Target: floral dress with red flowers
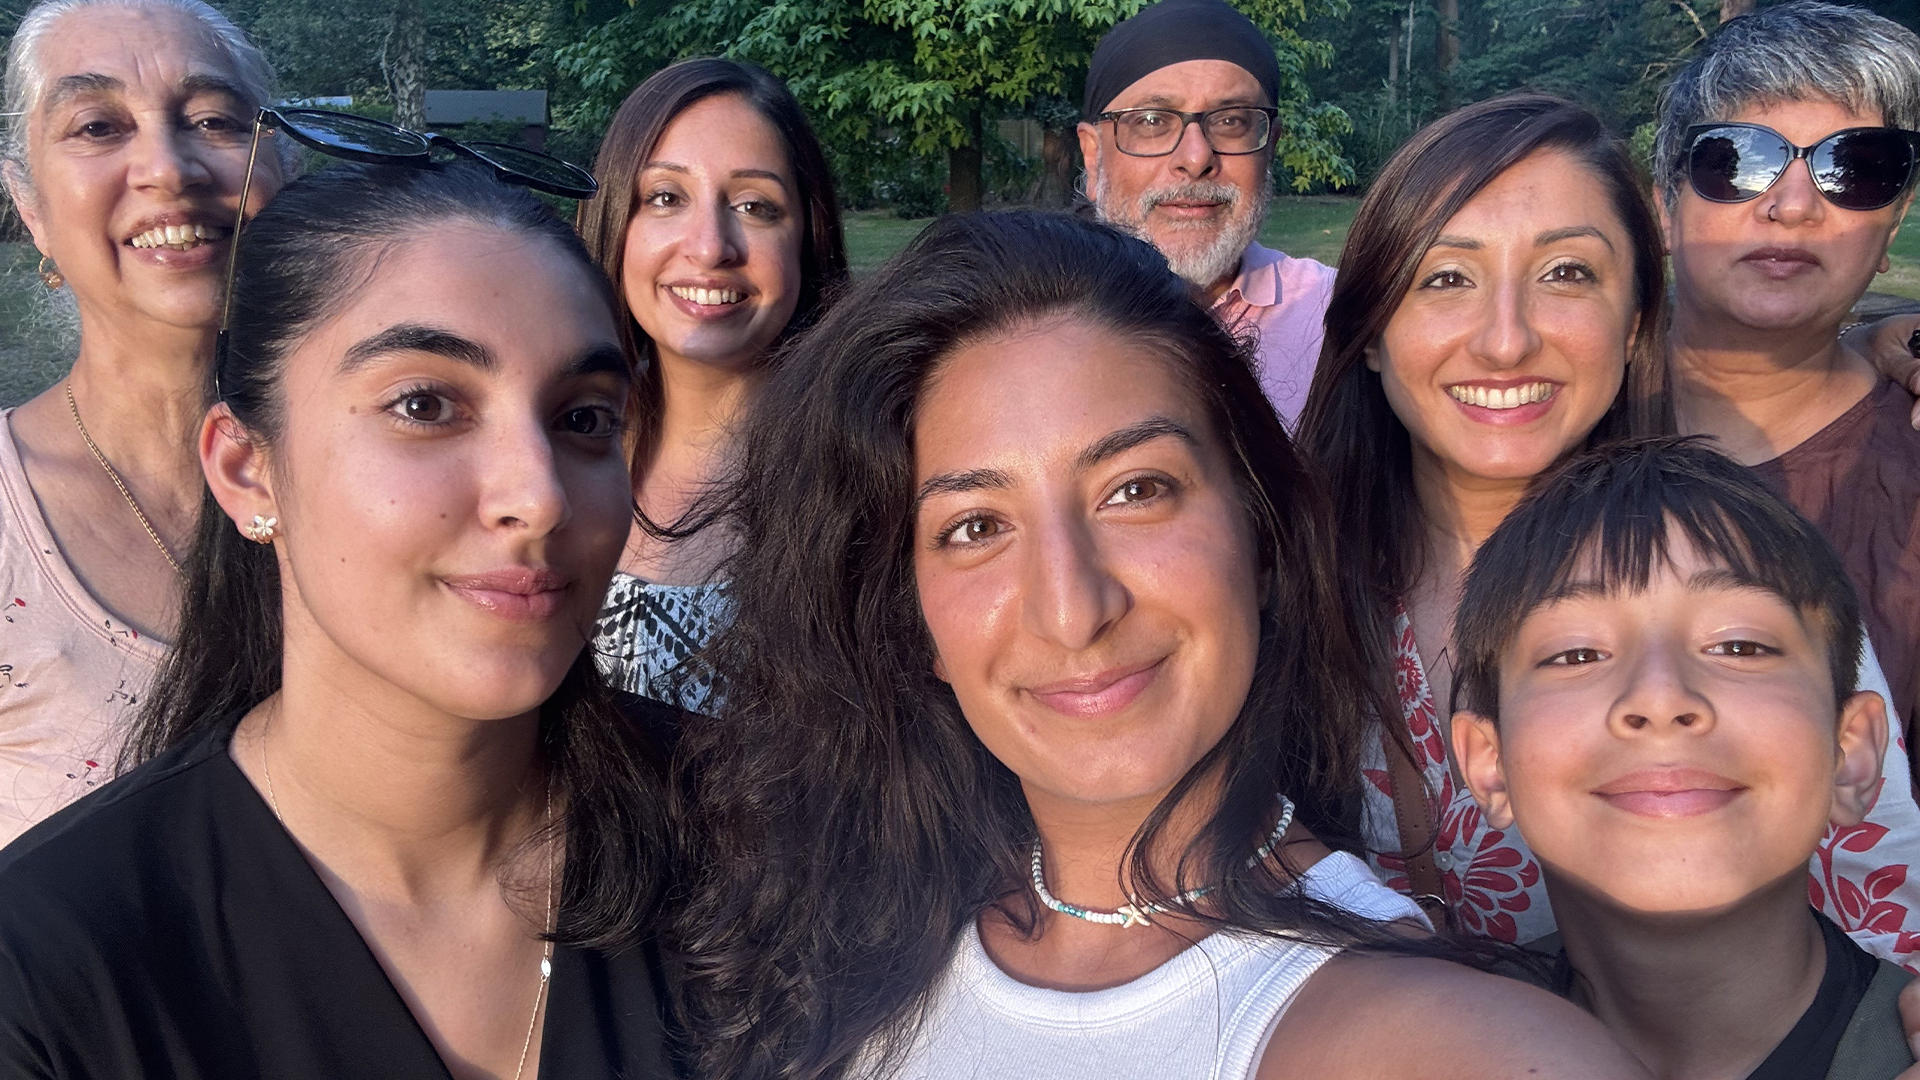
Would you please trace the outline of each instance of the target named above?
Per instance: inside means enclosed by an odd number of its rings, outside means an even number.
[[[1440,813],[1434,860],[1442,876],[1447,904],[1460,931],[1515,944],[1531,942],[1556,930],[1540,866],[1516,830],[1490,826],[1469,791],[1454,780],[1435,703],[1405,610],[1395,611],[1395,684],[1416,760]],[[1810,862],[1809,901],[1869,951],[1920,973],[1920,878],[1909,876],[1910,857],[1920,849],[1920,807],[1914,800],[1904,740],[1892,721],[1880,790],[1865,822],[1846,829],[1830,828]],[[1381,745],[1371,739],[1364,758],[1366,827],[1372,869],[1387,885],[1411,894],[1403,859],[1391,853],[1400,849],[1389,771]],[[1858,687],[1891,699],[1870,642],[1861,663]]]

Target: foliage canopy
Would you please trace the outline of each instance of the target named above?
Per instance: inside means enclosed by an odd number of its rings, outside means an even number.
[[[909,153],[923,155],[981,144],[983,119],[1006,115],[1032,115],[1054,129],[1072,124],[1092,49],[1110,26],[1144,7],[1146,0],[718,0],[690,0],[672,4],[637,0],[631,9],[593,29],[578,43],[560,51],[560,68],[589,91],[582,120],[604,118],[643,74],[667,60],[694,55],[724,55],[755,62],[785,79],[812,113],[826,140],[844,154],[864,145],[895,140]],[[1282,62],[1280,157],[1302,189],[1314,182],[1341,184],[1352,178],[1336,141],[1348,126],[1340,109],[1313,101],[1305,72],[1333,56],[1327,43],[1307,39],[1298,29],[1309,16],[1346,0],[1247,0],[1239,5],[1267,31]]]

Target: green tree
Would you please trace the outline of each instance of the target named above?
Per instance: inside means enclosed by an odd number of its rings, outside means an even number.
[[[983,190],[982,164],[989,120],[1012,115],[1041,116],[1057,133],[1072,117],[1057,104],[1078,98],[1093,47],[1112,24],[1144,7],[1145,0],[701,0],[668,5],[640,0],[632,10],[603,24],[560,55],[560,68],[578,79],[593,110],[606,114],[646,72],[669,58],[696,55],[725,55],[755,62],[788,81],[843,162],[867,148],[890,146],[917,156],[946,155],[949,203],[955,209],[978,207]],[[1343,112],[1312,100],[1304,76],[1309,66],[1332,58],[1327,45],[1305,39],[1297,28],[1309,16],[1308,3],[1335,4],[1345,0],[1246,0],[1241,5],[1270,34],[1283,65],[1281,159],[1297,186],[1352,179],[1336,140],[1346,126]]]
[[[549,148],[575,160],[590,160],[599,130],[568,130],[560,119],[579,112],[579,86],[555,71],[556,52],[608,18],[631,11],[625,0],[493,0],[477,5],[465,0],[256,0],[230,13],[257,40],[276,66],[284,96],[353,95],[357,110],[391,115],[402,123],[420,124],[424,89],[548,89],[556,123],[549,135]]]

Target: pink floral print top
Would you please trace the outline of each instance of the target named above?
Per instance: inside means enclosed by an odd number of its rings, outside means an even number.
[[[11,434],[11,409],[0,414],[0,846],[10,842],[28,828],[107,781],[120,746],[165,653],[165,644],[141,635],[103,607],[81,584],[57,546],[28,481]]]
[[[1439,820],[1435,857],[1454,922],[1462,931],[1520,945],[1551,934],[1556,927],[1539,865],[1515,829],[1496,829],[1488,823],[1467,788],[1454,782],[1438,712],[1406,612],[1395,611],[1395,678],[1404,722]],[[1892,720],[1881,789],[1866,821],[1845,830],[1831,828],[1810,862],[1809,900],[1868,951],[1920,972],[1920,882],[1908,874],[1920,845],[1920,807],[1914,799],[1904,739]],[[1404,861],[1392,853],[1401,849],[1384,751],[1374,742],[1365,757],[1365,821],[1372,868],[1389,886],[1410,894]],[[1861,663],[1860,688],[1889,695],[1870,642]]]

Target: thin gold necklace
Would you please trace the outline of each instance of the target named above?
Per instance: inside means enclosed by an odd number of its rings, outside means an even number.
[[[545,940],[540,967],[540,979],[532,1012],[513,1080],[521,1080],[542,1005],[547,994],[552,973],[554,918],[554,874],[549,868],[546,885]],[[263,774],[270,806],[279,822],[286,828],[274,791],[266,736],[271,724],[273,713],[269,712],[260,737]],[[545,786],[545,824],[548,830],[551,826],[551,776],[549,772]]]
[[[129,506],[152,541],[177,575],[183,575],[183,571],[173,555],[118,473],[90,436],[80,416],[70,382],[65,383],[65,393],[73,420],[87,447]]]

